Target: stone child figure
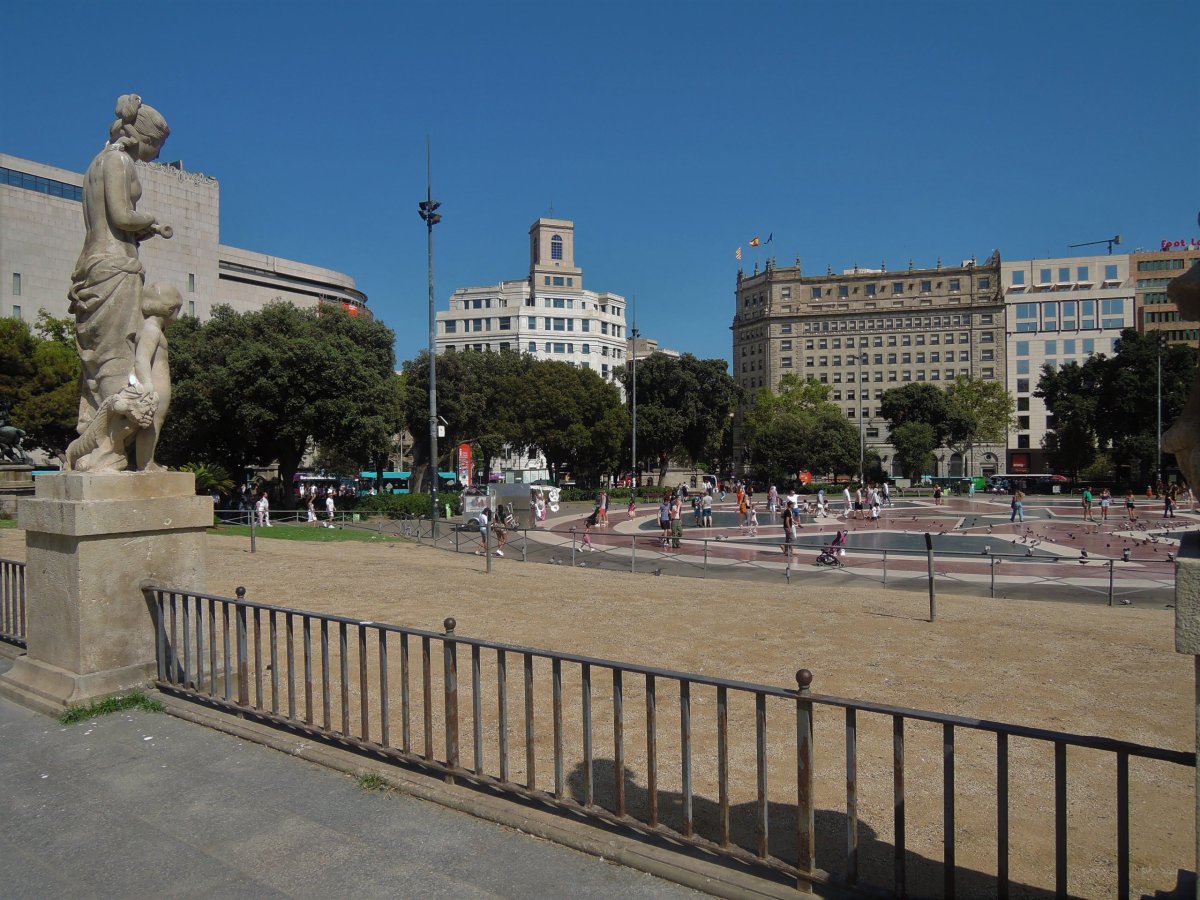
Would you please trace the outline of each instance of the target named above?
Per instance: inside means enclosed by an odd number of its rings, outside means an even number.
[[[1162,436],[1162,448],[1175,455],[1177,463],[1187,481],[1188,487],[1194,490],[1200,483],[1200,369],[1197,369],[1196,378],[1186,404],[1175,423]],[[1200,261],[1186,272],[1170,281],[1167,288],[1168,299],[1177,305],[1182,319],[1193,321],[1200,319]]]
[[[150,389],[156,396],[156,405],[152,424],[138,432],[135,441],[135,468],[140,471],[162,469],[154,461],[154,454],[171,399],[171,388],[167,340],[165,334],[166,326],[178,316],[183,300],[176,286],[164,283],[154,283],[144,290],[142,300],[143,324],[137,338],[134,363],[134,377],[141,386]]]
[[[136,209],[142,190],[134,163],[139,160],[147,162],[156,159],[170,131],[162,116],[133,93],[119,97],[116,108],[117,119],[110,128],[110,140],[90,164],[83,178],[83,208],[86,231],[84,246],[71,276],[70,309],[76,320],[77,344],[81,362],[81,392],[77,430],[82,436],[106,399],[125,391],[134,365],[135,342],[142,325],[143,268],[139,258],[139,243],[156,235],[169,238],[173,232],[169,225],[160,225],[154,216]]]

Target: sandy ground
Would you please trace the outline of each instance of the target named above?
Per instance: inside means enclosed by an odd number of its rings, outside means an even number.
[[[445,616],[457,619],[457,634],[789,688],[799,667],[814,672],[813,692],[1078,733],[1099,735],[1184,751],[1194,750],[1193,661],[1173,652],[1173,613],[1169,608],[1109,607],[1047,601],[984,600],[938,593],[938,621],[929,624],[925,596],[867,585],[809,592],[782,585],[633,575],[497,560],[488,576],[483,559],[406,544],[317,544],[260,539],[252,556],[247,539],[210,536],[207,591],[227,597],[244,585],[251,600],[439,631]],[[1193,866],[1193,771],[1174,765],[1133,759],[1130,765],[1134,894],[1173,887],[1177,868]],[[1070,890],[1077,897],[1115,894],[1115,762],[1110,754],[1074,749],[1067,754]],[[1053,889],[1054,771],[1053,746],[1018,738],[1010,742],[1012,896],[1044,896]],[[955,843],[962,895],[994,896],[996,841],[995,738],[960,728],[955,732],[956,806]],[[910,896],[940,894],[943,851],[942,727],[909,722],[905,736],[907,839]],[[890,886],[893,840],[891,718],[858,715],[858,760],[861,878]],[[818,866],[836,873],[845,867],[845,721],[841,709],[819,706],[816,715]],[[767,705],[771,850],[794,859],[795,745],[794,704],[781,700]],[[730,696],[733,837],[753,848],[755,731],[753,697]],[[710,689],[696,688],[692,698],[697,823],[701,831],[716,818],[714,699]],[[679,814],[678,692],[663,683],[658,696],[658,788],[665,821]],[[646,805],[644,684],[626,675],[624,697],[626,789],[634,813]],[[597,670],[593,676],[596,801],[611,804],[613,772],[612,680]],[[578,667],[564,667],[568,791],[581,795]],[[538,664],[537,785],[554,788],[548,700],[549,667]],[[520,657],[509,657],[508,686],[513,781],[525,780]],[[0,557],[24,559],[23,533],[0,530]],[[470,713],[469,659],[460,662],[460,704]],[[414,683],[413,742],[421,750],[420,681]],[[434,748],[442,759],[440,689],[435,684]],[[490,771],[495,768],[494,715],[484,729]],[[471,765],[470,721],[464,721],[463,760]],[[495,685],[485,677],[486,708],[495,708]],[[392,744],[400,744],[398,713],[391,711]],[[420,679],[419,648],[413,647],[413,679]],[[494,674],[495,658],[485,657],[485,673]]]

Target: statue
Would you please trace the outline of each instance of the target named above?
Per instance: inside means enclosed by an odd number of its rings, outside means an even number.
[[[156,160],[170,130],[162,116],[133,93],[119,97],[109,141],[90,164],[83,179],[83,208],[86,231],[85,243],[72,275],[69,306],[76,319],[77,346],[81,362],[78,438],[68,451],[67,467],[99,471],[153,468],[153,452],[169,395],[165,345],[160,332],[165,319],[161,311],[144,318],[144,270],[139,259],[139,243],[155,236],[172,237],[171,226],[158,223],[154,216],[136,209],[142,190],[134,162]],[[136,357],[140,340],[146,340],[150,360],[139,378]],[[162,358],[158,383],[153,372],[155,354],[161,350]],[[143,430],[149,435],[137,441]]]
[[[1200,491],[1200,368],[1198,368],[1193,386],[1185,406],[1176,422],[1162,435],[1162,449],[1175,455],[1177,463],[1190,488]],[[1167,287],[1168,298],[1178,307],[1180,318],[1191,321],[1200,320],[1200,261],[1185,273],[1171,280]]]
[[[21,447],[21,443],[26,434],[23,430],[10,424],[9,417],[9,404],[0,402],[0,463],[7,461],[18,464],[29,464],[29,459]]]

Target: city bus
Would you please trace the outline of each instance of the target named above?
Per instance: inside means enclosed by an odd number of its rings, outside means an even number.
[[[997,493],[1011,493],[1018,488],[1027,494],[1046,494],[1059,493],[1067,489],[1070,481],[1066,476],[1055,474],[1005,473],[989,477],[988,490]]]
[[[407,471],[383,471],[382,494],[409,494],[411,489],[410,484],[411,472]],[[379,473],[375,471],[365,470],[360,472],[358,483],[358,494],[362,496],[369,495],[372,489],[377,487],[377,477]],[[440,472],[439,490],[444,491],[454,490],[458,487],[457,473],[449,471]]]

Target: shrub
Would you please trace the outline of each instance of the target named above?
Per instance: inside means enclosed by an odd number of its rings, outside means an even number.
[[[431,515],[430,498],[428,493],[411,494],[385,494],[359,497],[353,507],[355,511],[368,514],[381,514],[391,518],[419,517],[427,519]],[[457,514],[460,509],[460,494],[456,492],[439,493],[440,512],[444,515],[446,503],[450,505],[452,514]]]

